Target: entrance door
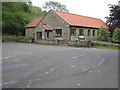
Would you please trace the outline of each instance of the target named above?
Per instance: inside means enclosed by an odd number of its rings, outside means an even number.
[[[42,32],[37,32],[37,39],[42,39]]]

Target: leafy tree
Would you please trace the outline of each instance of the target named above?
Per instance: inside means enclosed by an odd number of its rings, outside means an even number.
[[[120,28],[120,5],[119,4],[117,5],[109,5],[110,10],[110,14],[107,18],[106,16],[107,21],[107,25],[108,24],[110,28],[111,35],[112,37],[113,32],[115,29],[116,28]],[[119,2],[120,4],[120,1]]]
[[[40,17],[45,15],[47,13],[43,11],[42,11],[40,7],[32,6],[32,3],[30,2],[2,2],[2,32],[5,33],[11,34],[18,35],[18,33],[22,33],[24,36],[25,25],[27,24],[32,20],[37,17]]]
[[[68,11],[66,7],[63,3],[63,5],[58,2],[48,1],[47,3],[46,1],[43,7],[43,9],[45,9],[47,11],[52,10],[56,10],[64,12],[69,12],[69,9]]]
[[[103,27],[101,27],[98,31],[98,39],[97,37],[98,41],[109,41],[110,37],[109,38],[110,34],[109,30]]]
[[[116,28],[113,32],[112,40],[113,42],[117,42],[120,43],[120,28]]]

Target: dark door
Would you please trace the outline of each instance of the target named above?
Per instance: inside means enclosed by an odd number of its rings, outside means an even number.
[[[42,32],[37,32],[37,37],[38,39],[42,39]]]

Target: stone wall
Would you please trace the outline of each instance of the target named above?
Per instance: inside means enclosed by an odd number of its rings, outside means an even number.
[[[34,28],[27,28],[25,31],[25,35],[31,38],[34,38]]]
[[[77,42],[76,41],[72,41],[58,40],[37,40],[37,43],[42,44],[54,45],[63,44],[63,45],[66,44],[69,46],[76,46]],[[90,47],[91,45],[91,41],[80,41],[80,46],[83,47]]]
[[[90,47],[91,45],[91,41],[80,41],[79,43],[80,47]],[[75,41],[69,41],[68,44],[70,46],[76,46],[77,42]]]
[[[14,40],[17,42],[29,43],[32,43],[33,42],[32,39],[20,39],[18,40]]]
[[[39,44],[43,44],[54,45],[58,45],[58,40],[37,40],[38,45]]]

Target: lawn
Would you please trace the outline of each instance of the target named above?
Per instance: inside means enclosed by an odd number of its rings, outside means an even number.
[[[120,47],[114,46],[101,46],[95,45],[97,46],[92,46],[92,48],[96,48],[105,49],[109,49],[116,50],[120,50]]]

